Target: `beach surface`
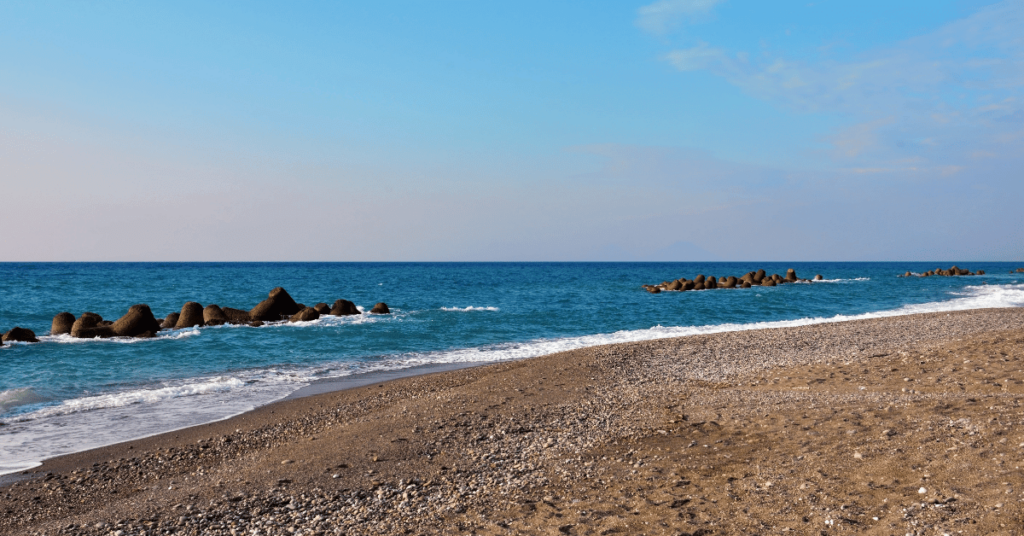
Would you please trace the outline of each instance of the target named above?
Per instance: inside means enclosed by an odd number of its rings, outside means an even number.
[[[871,534],[1021,534],[1024,444],[1024,309],[982,309],[696,336],[584,348],[535,358],[400,379],[275,403],[227,420],[57,458],[0,486],[0,534],[269,534],[749,534],[853,532]]]

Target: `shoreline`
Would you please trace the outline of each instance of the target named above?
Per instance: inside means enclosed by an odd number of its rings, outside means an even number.
[[[522,344],[535,347],[536,354],[527,353],[526,357],[501,357],[492,361],[429,364],[405,369],[377,371],[315,381],[275,399],[246,408],[236,408],[235,412],[210,420],[196,419],[189,423],[178,423],[161,431],[142,436],[124,436],[111,438],[112,443],[104,443],[90,448],[95,448],[151,436],[231,418],[274,402],[314,394],[318,394],[378,381],[378,376],[382,379],[418,374],[421,367],[449,370],[540,356],[552,353],[609,344],[619,344],[615,337],[622,332],[614,332],[528,341]],[[932,303],[905,305],[900,308],[846,315],[840,314],[830,317],[825,316],[735,324],[730,323],[707,325],[668,327],[656,326],[652,328],[628,331],[633,340],[624,343],[649,341],[708,334],[816,325],[912,315],[932,312],[939,313],[966,310],[959,307],[977,305],[971,302],[958,303],[955,299],[943,305],[952,308],[938,311],[931,310]],[[0,486],[12,475],[36,468],[40,462],[35,465],[23,467],[0,475]],[[47,454],[44,460],[52,458],[54,454]]]
[[[621,464],[623,452],[611,459],[599,453],[652,440],[668,442],[711,421],[718,429],[728,424],[709,407],[676,408],[680,401],[702,396],[729,405],[729,391],[743,389],[742,404],[751,408],[793,396],[813,396],[818,379],[785,393],[763,390],[816,367],[830,369],[849,364],[890,360],[906,352],[922,353],[988,334],[1022,330],[1024,309],[979,309],[828,323],[797,327],[729,332],[590,347],[531,358],[370,382],[342,390],[287,398],[224,420],[47,460],[17,485],[0,485],[0,507],[15,513],[0,531],[31,526],[54,533],[107,534],[93,525],[117,520],[132,534],[130,524],[152,516],[193,527],[175,505],[191,504],[205,512],[226,512],[291,496],[347,497],[371,514],[345,512],[389,534],[407,518],[391,512],[400,504],[419,505],[419,515],[497,532],[541,530],[527,522],[539,510],[556,508],[573,488],[562,484],[604,481],[600,472]],[[889,392],[866,380],[859,391],[842,392],[841,401],[859,397],[899,405],[918,395]],[[486,499],[493,494],[534,505],[531,512],[508,513]],[[374,490],[395,500],[369,506],[358,496]],[[86,511],[66,500],[70,493],[96,501],[97,507]],[[470,477],[475,493],[458,492],[451,501],[446,486],[467,487]],[[789,371],[785,380],[761,377],[772,369]],[[1017,396],[1014,383],[988,396]],[[645,465],[657,463],[638,461],[625,475],[643,474]],[[497,512],[519,519],[520,526],[492,517]],[[196,518],[206,534],[222,530]],[[360,533],[359,525],[345,524],[338,520],[351,533]],[[469,512],[492,520],[482,525]],[[421,492],[395,491],[412,485]],[[677,451],[686,452],[687,438]],[[830,438],[842,444],[848,437]]]

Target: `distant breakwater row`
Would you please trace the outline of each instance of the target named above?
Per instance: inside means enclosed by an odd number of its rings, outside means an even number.
[[[723,288],[750,288],[754,286],[772,287],[783,284],[801,282],[807,282],[811,280],[798,278],[794,269],[790,268],[783,277],[778,274],[769,275],[762,269],[746,273],[740,277],[730,276],[717,278],[713,276],[698,275],[692,280],[682,278],[671,281],[665,281],[658,285],[642,285],[644,289],[651,293],[657,294],[663,291],[680,291],[701,290]],[[814,280],[822,280],[823,276],[819,274],[814,277]]]
[[[960,268],[955,265],[948,270],[939,268],[925,272],[920,274],[916,274],[910,271],[905,272],[901,277],[920,277],[943,276],[947,277],[954,276],[967,276],[984,275],[986,274],[985,270],[979,270],[976,272],[972,272],[967,269]],[[1024,272],[1024,269],[1019,268],[1016,272]]]
[[[77,318],[69,312],[58,313],[52,320],[50,335],[69,335],[75,338],[87,339],[120,337],[143,338],[154,337],[157,331],[229,324],[259,327],[266,322],[286,321],[291,322],[312,321],[326,315],[345,316],[363,314],[351,300],[337,299],[332,306],[320,302],[311,308],[294,300],[285,289],[278,287],[270,291],[267,298],[249,310],[221,307],[215,304],[204,306],[196,302],[186,302],[179,312],[173,312],[161,319],[156,318],[147,304],[132,305],[126,314],[115,321],[105,320],[98,313],[86,312]],[[27,328],[15,327],[0,336],[0,345],[7,342],[39,342],[35,333]],[[386,303],[379,302],[371,309],[370,314],[391,314]]]

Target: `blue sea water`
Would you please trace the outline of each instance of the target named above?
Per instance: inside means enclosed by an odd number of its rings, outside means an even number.
[[[0,331],[16,325],[34,330],[43,342],[0,346],[0,474],[29,468],[45,458],[228,417],[281,398],[314,381],[376,371],[392,371],[433,364],[493,362],[599,344],[934,311],[1024,306],[1024,274],[1009,274],[1017,266],[1005,263],[958,263],[963,268],[987,270],[986,276],[964,277],[898,278],[905,271],[921,272],[955,263],[749,263],[0,263]],[[147,303],[158,317],[180,310],[186,300],[249,310],[275,286],[283,286],[299,302],[309,305],[349,298],[367,312],[377,301],[387,302],[394,314],[327,317],[309,323],[206,327],[161,332],[156,339],[81,340],[46,336],[55,313],[92,311],[114,321],[132,304]],[[763,288],[648,294],[639,285],[698,275],[739,275],[760,268],[782,274],[792,266],[802,278],[821,273],[825,281]]]

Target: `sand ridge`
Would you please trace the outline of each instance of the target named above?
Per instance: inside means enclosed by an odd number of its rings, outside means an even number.
[[[1024,371],[1024,309],[1003,309],[920,315],[603,346],[513,362],[412,378],[275,404],[234,419],[48,461],[27,480],[0,490],[0,531],[9,534],[742,534],[858,532],[884,534],[1013,534],[1021,525]]]

